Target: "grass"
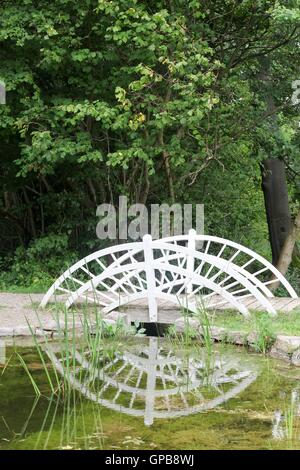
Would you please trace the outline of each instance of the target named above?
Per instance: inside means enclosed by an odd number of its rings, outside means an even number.
[[[298,428],[297,409],[299,405],[299,398],[297,392],[294,390],[293,392],[292,390],[290,402],[285,408],[284,416],[285,418],[285,431],[287,439],[291,441],[297,438],[298,432]]]
[[[109,358],[122,341],[128,341],[132,336],[139,337],[143,336],[145,331],[137,321],[134,325],[128,325],[121,317],[113,324],[107,323],[103,320],[102,315],[97,307],[91,308],[84,304],[79,311],[74,310],[68,311],[61,303],[51,304],[50,312],[56,324],[55,330],[56,334],[54,343],[58,349],[58,359],[52,351],[52,339],[48,337],[46,331],[42,337],[42,341],[36,337],[34,330],[26,318],[28,327],[31,333],[34,348],[38,356],[45,373],[49,387],[53,396],[59,393],[69,395],[71,391],[72,376],[80,380],[86,371],[76,359],[78,351],[84,357],[89,356],[90,364],[94,365]],[[26,364],[20,355],[16,352],[19,360],[33,387],[36,396],[41,396],[41,391],[28,369]],[[40,331],[43,331],[42,315],[36,310],[36,315]],[[79,319],[81,329],[77,331],[76,323]],[[109,342],[104,341],[109,338]]]
[[[52,309],[53,318],[56,322],[58,338],[53,342],[45,333],[42,343],[38,341],[29,323],[28,324],[32,337],[35,351],[39,359],[41,369],[44,373],[44,381],[47,385],[47,392],[42,390],[39,382],[31,372],[29,366],[20,354],[15,350],[16,356],[25,373],[28,377],[36,397],[35,406],[40,398],[49,400],[49,409],[46,414],[43,425],[36,444],[38,447],[40,438],[46,432],[46,447],[52,433],[52,429],[58,409],[63,409],[63,420],[61,428],[60,449],[70,449],[78,446],[78,439],[84,439],[85,442],[80,443],[80,448],[90,448],[90,441],[95,441],[95,430],[92,435],[88,434],[84,412],[80,418],[80,438],[76,426],[86,398],[80,393],[88,385],[88,392],[95,397],[89,406],[92,407],[92,416],[88,419],[93,422],[99,435],[99,441],[96,448],[103,448],[102,437],[101,407],[97,402],[101,395],[101,389],[99,385],[98,368],[110,363],[114,359],[121,342],[129,343],[131,337],[139,337],[143,336],[144,331],[137,322],[134,326],[128,325],[121,320],[113,324],[106,324],[103,320],[99,310],[84,309],[80,311],[82,331],[79,337],[75,327],[75,322],[78,317],[77,312],[69,312],[57,304]],[[43,326],[38,312],[36,312],[41,331]],[[66,328],[60,327],[62,323]],[[50,408],[55,411],[50,413]],[[47,430],[50,424],[49,433]]]
[[[235,334],[240,335],[245,345],[249,343],[254,350],[265,355],[270,349],[276,339],[277,335],[282,334],[294,336],[300,335],[300,310],[287,313],[279,312],[276,317],[272,317],[266,312],[254,312],[250,313],[250,317],[244,318],[239,312],[230,310],[222,312],[208,312],[203,305],[198,305],[198,311],[191,316],[189,312],[183,311],[184,327],[182,332],[177,332],[175,324],[168,329],[167,336],[170,338],[177,338],[177,342],[187,345],[192,343],[200,338],[202,343],[210,358],[212,349],[212,328],[217,327],[225,328],[223,341],[236,343]],[[193,319],[197,320],[200,327],[198,327],[192,323]]]
[[[246,333],[250,333],[257,330],[258,323],[265,323],[271,330],[274,335],[281,334],[300,336],[300,311],[297,310],[292,312],[286,313],[278,312],[277,317],[271,317],[267,312],[252,312],[250,319],[245,319],[240,313],[233,311],[225,311],[222,313],[214,315],[214,326],[224,327],[225,328],[232,331],[242,331]]]
[[[43,294],[49,289],[45,286],[38,285],[34,286],[26,287],[18,286],[14,286],[6,287],[1,291],[4,292],[10,293],[25,294]]]

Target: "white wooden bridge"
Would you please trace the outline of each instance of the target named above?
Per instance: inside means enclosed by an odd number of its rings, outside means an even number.
[[[250,249],[229,240],[207,235],[198,235],[191,229],[188,235],[176,236],[153,241],[150,235],[144,235],[143,241],[118,245],[98,251],[77,262],[60,276],[51,287],[42,300],[41,306],[45,307],[51,300],[59,301],[61,293],[67,308],[77,303],[87,302],[99,306],[104,316],[115,309],[134,308],[138,317],[140,309],[141,318],[134,318],[141,321],[166,323],[166,317],[159,312],[168,312],[168,322],[172,323],[178,315],[169,313],[185,308],[193,314],[201,308],[216,309],[236,309],[247,318],[250,308],[269,312],[274,317],[277,310],[300,308],[300,300],[292,286],[270,262]],[[272,284],[279,282],[285,294],[285,298],[275,298],[270,288]],[[141,312],[146,304],[147,309],[146,314]]]

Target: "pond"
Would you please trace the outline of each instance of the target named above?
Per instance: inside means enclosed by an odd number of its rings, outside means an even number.
[[[163,338],[146,337],[121,340],[108,340],[92,344],[74,341],[66,347],[64,341],[49,341],[39,346],[14,346],[1,342],[0,355],[0,449],[159,449],[300,449],[300,370],[268,358],[232,346],[214,345],[210,349]]]

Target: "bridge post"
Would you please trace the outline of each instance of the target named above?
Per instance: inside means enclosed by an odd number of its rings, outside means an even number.
[[[157,308],[156,295],[155,291],[156,289],[156,285],[154,267],[153,253],[152,244],[152,239],[151,235],[147,234],[143,237],[144,258],[145,264],[145,268],[147,287],[148,306],[149,314],[149,318],[150,322],[157,322]]]
[[[144,422],[147,427],[153,424],[153,414],[155,406],[155,401],[156,379],[157,375],[158,353],[158,338],[149,338],[149,349],[147,371],[146,396],[145,394],[145,411]]]
[[[195,244],[196,232],[194,229],[190,229],[188,235],[188,249],[191,250],[195,250]],[[194,271],[194,257],[188,254],[187,259],[187,271],[192,275]],[[191,294],[193,290],[193,286],[192,281],[189,281],[186,287],[186,292],[187,294]]]

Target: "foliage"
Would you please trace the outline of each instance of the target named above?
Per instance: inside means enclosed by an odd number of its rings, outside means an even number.
[[[253,327],[252,325],[253,330],[256,334],[256,339],[254,343],[254,348],[259,352],[266,354],[269,349],[270,349],[276,338],[274,331],[274,328],[271,317],[266,314],[262,314],[258,316],[254,316],[253,320]]]
[[[11,269],[7,271],[3,262],[3,271],[0,276],[0,287],[4,288],[16,286],[29,287],[44,287],[54,281],[60,271],[76,260],[76,254],[68,249],[68,241],[67,236],[50,234],[50,235],[42,237],[32,242],[26,250],[22,247],[18,247],[10,261],[11,265]],[[8,263],[6,258],[5,263]]]
[[[42,279],[47,285],[56,267],[56,256],[48,260],[47,242],[53,236],[68,237],[64,259],[68,262],[75,251],[81,256],[100,246],[96,236],[96,206],[103,202],[117,203],[119,194],[126,194],[132,202],[154,203],[173,202],[205,204],[206,232],[224,236],[246,244],[266,256],[270,255],[262,194],[260,190],[260,162],[266,157],[282,158],[286,162],[292,212],[299,206],[299,107],[291,104],[292,82],[298,78],[300,0],[225,1],[161,0],[139,2],[135,0],[52,0],[4,0],[0,6],[0,77],[6,84],[8,105],[0,107],[0,222],[2,269],[9,265],[10,282],[20,284]],[[40,274],[37,259],[40,255],[47,261]],[[268,111],[268,97],[271,93],[276,110]],[[269,63],[267,79],[262,77],[265,59]],[[21,260],[25,267],[24,279],[18,274]]]
[[[139,322],[135,322],[133,325],[129,325],[122,320],[123,319],[119,319],[113,323],[109,323],[104,320],[101,323],[101,333],[102,337],[114,338],[130,336],[134,335],[136,337],[140,337],[144,336],[146,330],[143,328],[141,328]]]

